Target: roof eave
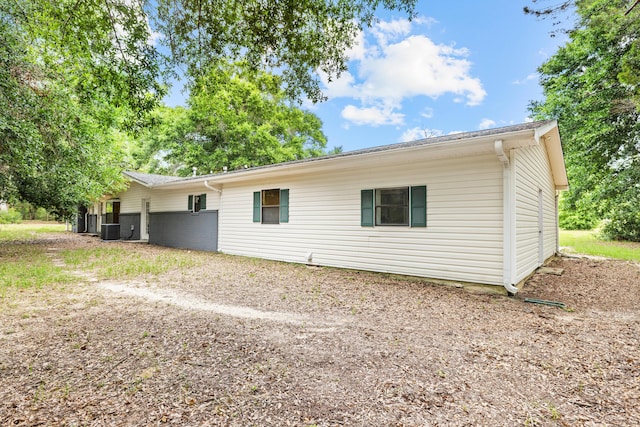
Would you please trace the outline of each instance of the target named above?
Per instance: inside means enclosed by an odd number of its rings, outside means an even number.
[[[471,153],[483,144],[487,144],[487,152],[492,152],[494,140],[504,140],[507,148],[515,148],[539,144],[544,141],[548,150],[553,172],[555,188],[559,190],[568,188],[566,173],[558,129],[556,120],[552,120],[511,127],[503,131],[457,134],[439,138],[435,141],[429,140],[422,140],[404,144],[396,144],[319,157],[287,162],[235,171],[191,177],[169,182],[155,184],[152,188],[182,188],[203,185],[205,181],[213,185],[221,185],[226,183],[249,180],[275,174],[300,170],[309,169],[311,165],[316,165],[310,170],[317,170],[331,165],[383,156],[388,156],[395,153],[412,153],[416,151],[429,151],[448,150],[452,152]]]
[[[288,162],[244,170],[208,175],[204,175],[183,180],[165,183],[156,185],[155,188],[184,187],[206,181],[213,184],[222,184],[237,181],[247,180],[269,174],[282,172],[305,168],[312,164],[319,165],[332,164],[357,159],[364,159],[382,156],[387,156],[397,153],[408,153],[425,150],[432,151],[440,149],[463,152],[482,144],[487,144],[487,153],[491,152],[495,139],[513,139],[523,136],[533,136],[533,130],[527,129],[494,135],[480,136],[451,141],[450,140],[428,144],[409,146],[388,147],[383,150],[375,150],[335,156],[325,156],[304,161],[298,161]],[[534,144],[533,138],[528,138],[531,142],[530,146]]]
[[[536,129],[535,138],[538,143],[544,143],[547,151],[554,181],[555,189],[559,191],[564,191],[569,189],[569,186],[567,174],[557,121],[554,121],[546,125]]]
[[[152,184],[145,182],[133,176],[126,171],[124,171],[123,174],[124,175],[132,181],[137,183],[145,187],[150,188],[153,186]]]

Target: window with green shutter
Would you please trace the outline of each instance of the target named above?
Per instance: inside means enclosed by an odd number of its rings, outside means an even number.
[[[361,190],[361,226],[365,227],[382,226],[397,226],[426,227],[426,186],[399,187]]]
[[[405,226],[409,225],[409,187],[375,189],[375,225],[392,225]]]
[[[269,190],[262,190],[262,201],[261,216],[263,224],[279,224],[280,198],[280,189],[271,189]]]
[[[265,224],[289,223],[289,189],[269,189],[253,193],[253,222],[259,222]]]
[[[188,195],[188,211],[195,213],[199,212],[201,210],[206,210],[206,194],[202,194],[198,195]]]

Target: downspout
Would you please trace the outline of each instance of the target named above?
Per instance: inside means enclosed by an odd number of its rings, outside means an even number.
[[[496,140],[494,143],[494,150],[496,155],[503,165],[503,285],[509,295],[514,295],[519,291],[511,282],[513,263],[512,245],[513,247],[512,232],[513,216],[511,211],[512,199],[511,185],[512,177],[509,156],[505,153],[502,140]]]
[[[560,254],[559,235],[559,193],[556,189],[555,200],[555,224],[556,228],[555,233],[556,238],[555,239],[556,246],[555,251],[556,255]]]
[[[222,228],[220,227],[222,208],[223,201],[222,194],[222,190],[219,189],[214,187],[210,186],[207,180],[204,181],[204,186],[208,189],[218,192],[220,196],[219,200],[220,200],[218,212],[218,242],[222,241],[221,236],[221,230]],[[218,247],[218,252],[222,252],[221,247]]]

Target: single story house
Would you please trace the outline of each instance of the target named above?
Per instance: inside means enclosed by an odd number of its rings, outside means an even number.
[[[557,192],[568,189],[568,184],[557,121],[540,121],[495,129],[456,134],[259,167],[185,178],[126,172],[130,184],[127,190],[102,202],[85,214],[85,225],[98,230],[101,223],[119,223],[119,232],[114,238],[147,240],[154,244],[300,263],[384,272],[446,280],[504,286],[510,294],[517,292],[517,285],[558,251]]]

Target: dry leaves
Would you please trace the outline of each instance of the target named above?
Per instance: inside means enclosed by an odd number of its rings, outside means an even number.
[[[0,425],[203,425],[247,426],[422,425],[640,425],[640,308],[640,268],[632,263],[559,258],[551,266],[566,269],[562,276],[536,274],[516,298],[471,294],[461,289],[432,285],[425,281],[361,272],[303,266],[214,254],[192,252],[205,260],[200,266],[157,276],[140,277],[128,284],[112,277],[109,282],[172,297],[151,300],[109,290],[92,281],[73,287],[6,292],[0,300]],[[76,235],[55,242],[56,247],[88,247],[105,244],[153,257],[172,249],[137,244],[107,243]],[[299,322],[239,317],[202,308],[210,304],[295,315]],[[571,310],[523,303],[526,297],[564,302]],[[191,307],[175,303],[181,297],[202,302]]]

